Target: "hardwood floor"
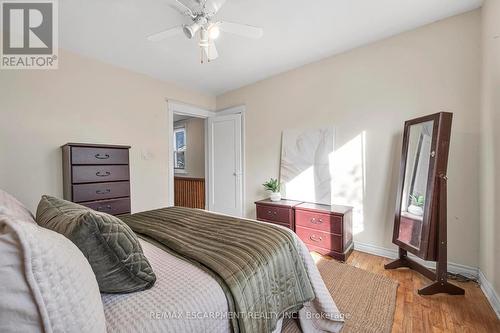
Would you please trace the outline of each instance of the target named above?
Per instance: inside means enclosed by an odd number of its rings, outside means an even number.
[[[500,322],[477,283],[473,282],[461,283],[452,281],[466,290],[465,296],[452,296],[439,294],[434,296],[421,296],[417,294],[417,289],[427,285],[430,281],[418,273],[407,269],[391,270],[385,270],[382,266],[392,260],[360,252],[354,251],[348,259],[347,264],[375,273],[387,276],[399,282],[396,307],[392,332],[409,332],[413,333],[422,332],[489,332],[500,332]]]

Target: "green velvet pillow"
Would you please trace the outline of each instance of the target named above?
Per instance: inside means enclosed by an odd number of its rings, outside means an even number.
[[[121,220],[113,216],[95,211],[80,205],[53,197],[44,195],[39,203],[36,214],[36,220],[39,225],[62,234],[71,240],[83,253],[88,260],[96,276],[100,291],[106,293],[127,293],[151,288],[157,279],[147,259],[144,255],[138,239],[134,232]]]

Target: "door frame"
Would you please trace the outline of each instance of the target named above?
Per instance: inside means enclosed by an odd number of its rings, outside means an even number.
[[[215,112],[196,106],[170,99],[166,99],[167,104],[168,144],[168,196],[167,200],[168,206],[174,206],[174,175],[175,177],[173,162],[173,144],[172,139],[174,128],[174,123],[173,119],[174,113],[178,114],[191,116],[204,119],[205,121],[205,197],[206,209],[208,208],[209,196],[209,188],[210,180],[208,166],[209,161],[208,136],[208,123],[207,119],[210,117],[215,117],[220,115],[241,114],[241,144],[242,164],[241,168],[242,188],[242,210],[241,215],[245,216],[246,182],[246,159],[245,128],[246,106],[242,105],[226,108]]]
[[[208,137],[207,130],[207,118],[216,116],[216,113],[196,106],[169,99],[167,99],[167,107],[168,141],[168,198],[167,200],[168,206],[174,206],[174,179],[175,175],[173,161],[173,156],[174,152],[173,147],[173,141],[174,123],[173,119],[175,114],[184,115],[204,119],[205,135],[205,180],[205,197],[208,198],[208,178],[209,174],[207,169],[208,163],[207,141]],[[206,209],[209,201],[205,200],[206,204]]]

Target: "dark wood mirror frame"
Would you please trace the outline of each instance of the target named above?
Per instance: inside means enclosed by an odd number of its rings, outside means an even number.
[[[385,265],[385,269],[393,269],[401,267],[406,267],[417,271],[435,282],[424,288],[419,289],[418,293],[422,295],[430,295],[438,293],[446,293],[456,295],[464,295],[464,290],[447,282],[447,178],[446,174],[447,169],[452,120],[452,113],[442,112],[406,121],[404,127],[402,155],[394,224],[393,241],[399,248],[399,259]],[[430,158],[425,199],[420,237],[420,244],[418,248],[400,240],[401,211],[405,182],[410,134],[410,126],[420,124],[433,120],[433,128]],[[431,270],[408,257],[408,252],[412,253],[418,257],[430,261],[436,261],[436,271]]]

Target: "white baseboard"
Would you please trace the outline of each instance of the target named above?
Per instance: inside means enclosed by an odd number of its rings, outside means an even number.
[[[492,285],[486,278],[484,274],[479,269],[479,282],[481,289],[485,295],[493,309],[497,315],[497,319],[498,317],[500,320],[500,298],[498,294],[496,292]]]
[[[500,320],[500,298],[494,289],[492,285],[478,268],[455,263],[448,263],[448,270],[449,272],[463,275],[467,277],[477,279],[483,292]],[[359,242],[354,242],[354,250],[371,254],[387,258],[396,259],[398,256],[398,251],[395,249],[390,249]],[[429,268],[435,268],[435,263],[425,261],[409,253],[409,257]]]
[[[398,257],[398,249],[390,249],[359,242],[354,242],[354,249],[358,251],[367,253],[387,258],[394,259]],[[459,274],[463,275],[469,278],[478,279],[479,276],[479,272],[478,268],[455,263],[448,262],[448,271],[452,273]],[[409,253],[409,257],[413,259],[419,263],[429,268],[435,268],[435,262],[431,262],[425,261]]]

